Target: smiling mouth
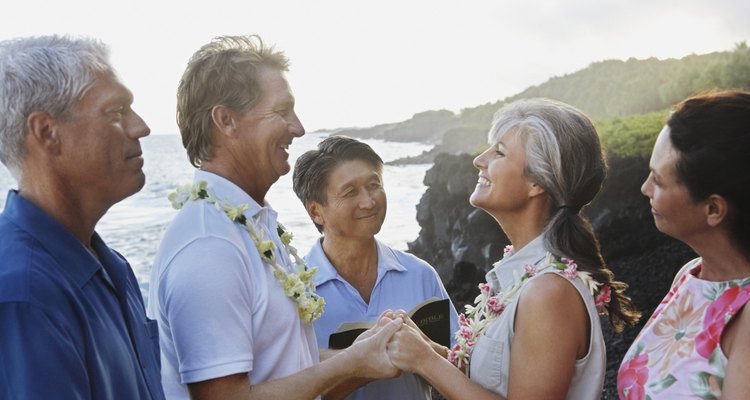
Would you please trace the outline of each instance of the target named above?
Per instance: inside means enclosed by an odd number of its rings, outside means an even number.
[[[489,180],[482,176],[479,176],[477,183],[478,186],[490,186],[491,184],[491,182]]]

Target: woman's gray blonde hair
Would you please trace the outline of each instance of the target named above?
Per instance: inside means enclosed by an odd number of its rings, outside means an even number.
[[[524,145],[526,160],[524,172],[531,181],[544,189],[550,201],[550,216],[543,234],[545,246],[554,256],[574,259],[581,270],[591,273],[597,282],[611,286],[612,298],[607,308],[613,328],[618,331],[622,329],[624,324],[635,325],[640,315],[634,308],[629,298],[623,294],[628,285],[614,280],[614,274],[607,268],[591,225],[581,210],[592,201],[600,190],[606,177],[607,166],[598,135],[592,122],[584,113],[572,106],[550,99],[528,99],[514,102],[501,108],[496,114],[489,135],[489,142],[495,144],[507,133],[515,133]]]

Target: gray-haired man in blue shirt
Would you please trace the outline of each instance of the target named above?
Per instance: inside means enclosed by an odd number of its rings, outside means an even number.
[[[18,181],[18,190],[10,191],[0,221],[0,369],[0,399],[164,399],[159,372],[158,330],[155,322],[147,320],[137,281],[126,260],[106,245],[94,230],[96,223],[112,205],[139,191],[145,183],[142,154],[139,139],[149,134],[149,127],[131,108],[133,95],[119,80],[109,63],[107,48],[97,40],[48,36],[9,40],[0,43],[0,160]]]

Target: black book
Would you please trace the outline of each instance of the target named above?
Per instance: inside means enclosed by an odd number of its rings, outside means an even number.
[[[450,338],[451,334],[450,323],[450,303],[448,299],[440,299],[432,297],[414,307],[408,314],[413,321],[422,331],[427,336],[433,341],[444,346],[450,347]],[[376,322],[350,322],[346,323],[342,323],[335,332],[330,335],[328,346],[331,349],[343,349],[349,347],[359,335],[369,328],[375,326]]]

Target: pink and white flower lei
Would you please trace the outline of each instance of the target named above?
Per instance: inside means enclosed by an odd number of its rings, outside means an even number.
[[[576,263],[572,259],[563,258],[558,262],[549,252],[544,266],[540,268],[530,264],[523,265],[524,273],[520,276],[516,275],[516,282],[510,288],[494,295],[490,295],[490,285],[482,282],[478,285],[480,292],[476,298],[474,306],[466,305],[465,314],[459,314],[459,330],[455,333],[456,343],[450,350],[448,354],[448,360],[459,368],[468,366],[473,349],[478,339],[486,330],[490,323],[499,317],[509,303],[513,301],[524,281],[549,268],[557,268],[562,275],[571,280],[579,277],[584,282],[594,298],[599,312],[604,311],[604,307],[610,300],[611,290],[608,285],[603,285],[595,281],[588,272],[578,271]],[[509,245],[504,248],[504,258],[513,251],[513,247]]]

